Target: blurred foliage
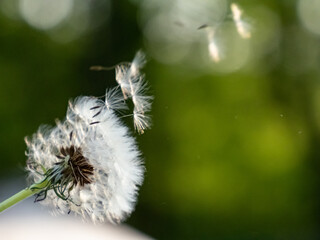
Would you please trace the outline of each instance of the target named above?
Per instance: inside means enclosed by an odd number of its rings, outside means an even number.
[[[289,0],[244,1],[242,8],[253,20],[252,44],[245,45],[252,48],[251,54],[243,68],[226,73],[219,71],[219,64],[210,63],[205,71],[192,65],[193,58],[189,57],[180,62],[166,63],[157,58],[144,35],[141,20],[141,5],[148,1],[121,1],[111,1],[111,11],[107,5],[105,11],[110,14],[109,19],[99,26],[71,41],[58,42],[47,32],[33,28],[19,17],[11,18],[4,13],[0,17],[0,69],[1,77],[0,100],[0,123],[1,179],[9,179],[24,174],[24,136],[33,134],[41,123],[54,124],[54,118],[64,118],[68,100],[79,95],[103,95],[106,87],[114,83],[114,72],[90,72],[89,67],[96,64],[110,66],[118,62],[130,60],[138,49],[144,48],[149,56],[149,62],[145,70],[155,99],[153,106],[153,128],[144,135],[138,137],[139,144],[144,155],[147,169],[145,181],[140,193],[137,208],[127,223],[158,239],[318,239],[320,234],[318,229],[320,209],[319,198],[320,91],[319,70],[320,48],[319,36],[305,28],[297,12],[298,2]],[[104,8],[93,8],[92,16],[97,11],[103,14]],[[156,45],[161,48],[161,40]]]

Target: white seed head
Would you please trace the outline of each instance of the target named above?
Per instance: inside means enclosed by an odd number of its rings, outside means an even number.
[[[45,204],[53,207],[55,212],[65,213],[71,210],[75,213],[81,215],[85,218],[89,217],[94,221],[104,221],[108,220],[117,223],[123,221],[133,210],[136,199],[138,186],[142,184],[144,170],[140,158],[140,154],[136,146],[135,140],[128,134],[128,129],[122,125],[112,110],[107,108],[103,108],[100,114],[95,117],[94,121],[99,122],[98,124],[92,124],[92,108],[100,104],[100,100],[90,97],[79,97],[73,102],[71,102],[67,112],[66,120],[62,122],[57,122],[57,126],[52,128],[45,126],[40,127],[37,133],[30,139],[26,140],[28,148],[27,154],[28,158],[27,169],[29,172],[29,177],[32,182],[37,182],[41,180],[45,171],[55,166],[62,160],[57,157],[61,153],[61,149],[73,146],[77,149],[81,149],[83,156],[93,168],[93,174],[89,176],[91,182],[83,185],[78,184],[70,191],[68,200],[64,200],[56,196],[55,192],[51,190],[47,192],[47,197],[41,202]]]
[[[120,121],[118,115],[120,110],[126,110],[125,100],[131,98],[134,106],[132,115],[134,120],[134,127],[141,135],[150,125],[150,117],[145,114],[151,109],[152,96],[144,96],[147,88],[144,75],[140,73],[140,69],[145,63],[145,58],[142,52],[138,52],[132,63],[116,66],[116,80],[120,86],[111,89],[107,89],[104,101],[94,97],[79,97],[74,101],[69,101],[66,117],[64,121],[56,120],[56,127],[41,126],[33,136],[25,139],[27,146],[27,167],[29,180],[33,183],[46,180],[48,183],[36,197],[36,201],[51,206],[54,213],[66,213],[71,211],[85,219],[90,219],[95,222],[109,221],[115,223],[121,222],[133,211],[137,196],[138,187],[143,183],[144,168],[134,139],[129,133],[127,128]]]

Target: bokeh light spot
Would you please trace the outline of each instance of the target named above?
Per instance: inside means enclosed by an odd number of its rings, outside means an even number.
[[[298,13],[301,21],[304,26],[310,31],[316,34],[320,35],[320,23],[319,25],[320,19],[320,1],[318,0],[299,0],[297,7]]]
[[[68,17],[70,13],[73,8],[73,0],[20,0],[19,6],[21,15],[24,20],[29,24],[34,27],[39,29],[46,30],[54,27],[60,23]]]

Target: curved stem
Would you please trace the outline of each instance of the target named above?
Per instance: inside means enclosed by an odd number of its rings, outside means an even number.
[[[39,192],[49,184],[48,180],[45,180],[38,183],[36,183],[27,188],[24,189],[12,196],[6,200],[0,203],[0,212],[1,212],[12,206],[17,203]]]

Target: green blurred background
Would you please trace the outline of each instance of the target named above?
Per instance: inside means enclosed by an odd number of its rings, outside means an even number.
[[[138,49],[142,48],[148,56],[149,60],[145,70],[152,94],[155,98],[152,112],[153,128],[137,139],[144,155],[147,172],[140,193],[137,207],[127,223],[157,239],[320,239],[320,194],[319,176],[320,147],[320,2],[316,0],[285,0],[237,1],[243,10],[244,17],[251,27],[252,38],[247,40],[240,38],[231,19],[228,1],[224,0],[90,0],[0,0],[0,148],[1,156],[0,180],[7,181],[24,176],[25,152],[24,136],[33,134],[41,123],[54,124],[54,118],[64,119],[68,99],[81,95],[103,95],[107,86],[115,85],[113,72],[93,72],[88,69],[93,65],[110,66],[122,61],[130,61]],[[202,24],[219,27],[216,36],[219,49],[223,55],[222,62],[216,63],[209,58],[206,30],[196,30]]]

